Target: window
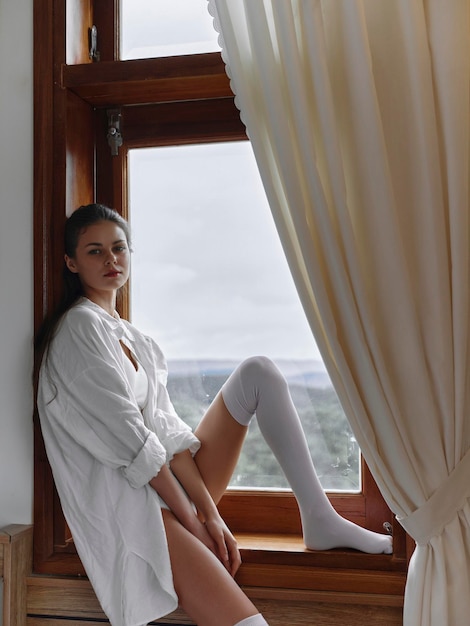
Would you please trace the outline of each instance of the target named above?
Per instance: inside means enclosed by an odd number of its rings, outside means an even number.
[[[132,167],[133,151],[158,147],[204,145],[225,142],[246,142],[246,135],[235,105],[219,52],[119,61],[119,3],[115,0],[50,0],[52,10],[44,11],[43,2],[35,1],[35,283],[36,288],[35,321],[37,325],[58,299],[62,266],[62,229],[66,214],[81,204],[97,201],[113,206],[127,215],[129,202],[127,181],[132,172],[129,168],[128,153]],[[75,574],[82,571],[55,492],[38,425],[36,424],[35,471],[35,571],[39,573]],[[234,532],[297,533],[300,529],[298,511],[292,495],[285,492],[256,492],[228,493],[220,508]],[[362,491],[356,494],[331,494],[331,501],[342,514],[372,529],[380,530],[383,520],[391,520],[391,514],[382,499],[366,467],[362,465]],[[111,153],[107,135],[111,119],[119,120],[124,142],[115,157]],[[93,23],[97,26],[100,60],[94,63],[90,57],[88,33]],[[396,559],[403,559],[405,540],[396,540]],[[120,304],[123,315],[129,315],[129,301],[124,298]]]
[[[277,363],[289,382],[293,399],[301,416],[320,480],[326,490],[360,492],[360,468],[358,447],[323,364],[297,295],[272,218],[249,141],[227,142],[134,149],[128,152],[129,212],[133,236],[131,295],[131,319],[160,344],[169,362],[169,391],[180,416],[194,428],[223,382],[242,359],[253,354],[265,354]],[[254,420],[230,486],[245,488],[290,488],[260,433]]]
[[[207,0],[173,0],[169,2],[165,0],[121,0],[121,26],[120,59],[125,60],[141,58],[160,57],[221,51],[217,41],[217,34],[213,28],[212,19],[207,10]]]

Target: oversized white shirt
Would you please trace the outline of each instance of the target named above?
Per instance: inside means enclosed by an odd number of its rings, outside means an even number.
[[[38,393],[38,407],[46,449],[65,516],[71,530],[78,553],[103,609],[114,626],[140,626],[171,612],[177,605],[159,498],[148,482],[173,455],[189,448],[193,455],[201,445],[190,429],[176,414],[166,390],[167,370],[163,354],[155,342],[124,320],[116,319],[86,298],[82,298],[62,319],[40,373]],[[120,341],[129,347],[148,376],[148,400],[140,412],[125,371],[124,359],[128,358],[124,353]]]

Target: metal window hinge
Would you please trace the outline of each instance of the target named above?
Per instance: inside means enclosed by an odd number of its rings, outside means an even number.
[[[107,136],[108,145],[110,146],[112,156],[117,156],[119,151],[119,147],[123,145],[123,139],[121,133],[121,113],[120,109],[108,109],[107,112],[108,125]]]
[[[89,57],[95,62],[100,61],[100,53],[97,48],[97,41],[98,37],[97,28],[94,24],[89,30]]]

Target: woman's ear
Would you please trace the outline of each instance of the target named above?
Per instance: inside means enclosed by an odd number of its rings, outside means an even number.
[[[76,267],[75,263],[73,259],[67,255],[64,255],[64,257],[65,263],[68,269],[73,273],[78,273],[78,269]]]

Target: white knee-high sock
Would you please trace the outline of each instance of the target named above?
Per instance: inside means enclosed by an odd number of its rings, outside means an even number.
[[[392,542],[390,536],[367,530],[341,517],[331,505],[318,479],[299,417],[293,404],[286,380],[272,361],[264,357],[253,357],[243,362],[230,377],[222,389],[223,398],[228,410],[236,420],[243,424],[247,425],[255,412],[261,433],[277,459],[297,499],[301,516],[304,541],[309,549],[324,550],[339,547],[352,548],[369,553],[392,553]]]
[[[235,626],[268,626],[268,624],[261,614],[257,614],[249,617],[241,621],[234,625]]]

